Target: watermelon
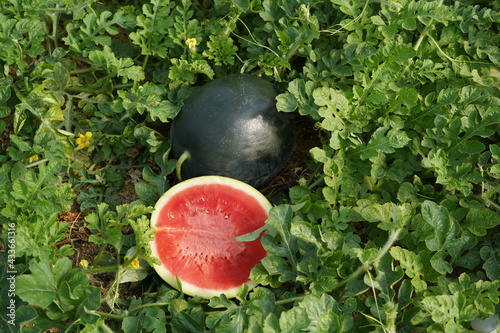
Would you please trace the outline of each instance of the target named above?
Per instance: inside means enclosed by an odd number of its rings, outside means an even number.
[[[172,157],[180,161],[178,171],[179,176],[183,179],[207,175],[218,175],[237,179],[259,188],[271,181],[285,166],[293,150],[295,139],[295,124],[293,114],[278,112],[276,108],[276,97],[279,93],[278,88],[268,80],[248,74],[233,74],[219,78],[200,87],[186,99],[181,111],[174,119],[171,125],[170,134],[172,145]]]
[[[264,226],[271,204],[259,191],[244,182],[221,176],[202,176],[189,179],[173,186],[158,200],[151,218],[151,226],[156,229],[154,239],[151,243],[152,255],[161,261],[161,265],[153,265],[156,271],[167,283],[188,295],[208,298],[224,294],[228,297],[234,297],[243,284],[253,287],[254,283],[249,280],[250,270],[267,255],[259,239],[249,242],[236,241],[236,237],[252,232]]]

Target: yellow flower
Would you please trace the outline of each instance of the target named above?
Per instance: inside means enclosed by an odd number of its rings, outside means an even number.
[[[130,267],[131,265],[134,269],[138,269],[140,267],[140,263],[138,258],[136,258],[130,263]]]
[[[186,40],[186,44],[192,52],[196,51],[195,46],[196,48],[197,42],[198,41],[194,38],[190,38]]]
[[[83,259],[79,261],[79,263],[81,267],[85,269],[86,268],[88,268],[90,263],[87,260]]]
[[[30,157],[29,156],[28,162],[31,163],[35,162],[39,160],[39,156],[38,155],[34,155]]]
[[[78,138],[76,140],[76,144],[78,145],[78,149],[83,149],[90,146],[90,139],[92,136],[92,132],[86,132],[85,135],[79,133],[78,136]]]

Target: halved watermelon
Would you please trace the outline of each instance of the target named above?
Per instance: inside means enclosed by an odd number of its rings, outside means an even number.
[[[238,242],[235,237],[254,231],[264,226],[271,204],[259,191],[247,184],[237,180],[220,176],[203,176],[190,179],[173,186],[158,200],[151,218],[151,226],[157,230],[151,244],[152,255],[158,258],[162,264],[154,266],[158,274],[173,287],[178,288],[177,278],[181,283],[182,290],[185,294],[209,298],[223,293],[228,297],[234,297],[241,286],[246,283],[251,287],[255,286],[249,279],[250,270],[267,254],[258,239],[250,242]]]

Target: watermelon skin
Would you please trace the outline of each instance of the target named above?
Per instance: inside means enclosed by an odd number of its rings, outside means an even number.
[[[276,86],[265,79],[247,74],[233,74],[214,80],[199,88],[187,98],[181,111],[173,120],[170,130],[173,158],[177,159],[187,151],[191,157],[182,164],[181,173],[183,179],[207,175],[218,175],[237,179],[259,188],[273,179],[286,164],[292,152],[295,139],[295,126],[293,114],[278,112],[276,108],[276,97],[279,92]]]
[[[259,239],[251,242],[236,242],[235,237],[254,231],[264,226],[271,204],[262,194],[252,187],[240,181],[220,176],[205,176],[190,179],[180,183],[171,188],[158,200],[151,218],[151,226],[156,229],[155,237],[151,244],[152,255],[161,261],[163,265],[154,265],[155,270],[168,284],[179,289],[177,278],[181,281],[182,292],[189,295],[209,298],[224,293],[228,297],[234,297],[243,283],[253,287],[255,284],[249,280],[250,271],[267,253],[263,248]]]

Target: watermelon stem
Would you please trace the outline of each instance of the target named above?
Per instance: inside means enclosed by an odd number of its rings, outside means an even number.
[[[494,194],[495,194],[495,193],[500,191],[500,185],[497,186],[488,192],[482,195],[483,198],[488,199]]]
[[[323,164],[318,164],[314,170],[307,183],[306,186],[309,190],[311,190],[320,183],[324,180],[324,176],[323,178],[322,176],[315,180],[314,179],[318,173],[322,170]]]
[[[110,266],[94,268],[85,269],[84,272],[87,274],[93,274],[109,272],[115,271],[121,269],[121,265],[117,265],[115,266]]]
[[[396,228],[390,233],[389,238],[384,245],[379,251],[376,257],[370,259],[365,262],[352,273],[344,279],[337,284],[331,291],[337,290],[345,285],[350,281],[356,278],[361,274],[365,272],[369,272],[372,266],[378,263],[384,255],[388,254],[387,253],[398,239],[404,227],[404,223]],[[293,297],[288,299],[280,300],[275,302],[276,305],[282,305],[295,302],[300,301],[304,299],[306,295],[300,295],[302,296]]]
[[[96,310],[92,311],[87,311],[87,313],[89,313],[97,315],[103,317],[111,318],[119,320],[123,320],[128,317],[133,313],[148,307],[156,307],[167,306],[171,304],[169,303],[147,303],[149,304],[144,304],[133,309],[129,311],[125,312],[125,314],[123,315],[99,311]],[[166,316],[166,319],[171,319],[171,316]]]
[[[342,281],[336,286],[332,289],[335,290],[345,285],[350,281],[354,279],[361,274],[370,270],[372,266],[378,263],[383,256],[387,254],[387,253],[398,239],[404,227],[404,222],[403,224],[391,231],[389,235],[389,238],[384,245],[379,251],[376,257],[370,259],[365,262],[355,271]]]
[[[94,267],[96,267],[100,261],[102,256],[104,253],[106,246],[106,244],[102,244],[100,249],[98,253],[94,259],[93,264]]]
[[[127,268],[134,260],[138,258],[138,256],[136,255],[129,259],[121,265],[120,264],[112,266],[98,267],[96,267],[99,263],[101,255],[104,250],[100,251],[97,257],[96,255],[96,259],[99,259],[97,262],[95,260],[92,265],[97,268],[89,268],[84,271],[88,274],[93,274],[107,272],[114,271],[118,270],[118,272],[123,269],[129,269],[131,268]],[[101,249],[105,248],[104,245]]]
[[[109,313],[98,311],[88,311],[87,309],[87,313],[94,314],[103,317],[111,318],[120,320],[124,320],[127,316],[114,314],[113,313]]]
[[[156,307],[167,306],[171,304],[169,303],[147,303],[132,309],[132,310],[129,311],[129,314],[131,314],[138,311],[148,307]],[[168,315],[167,318],[169,317]]]
[[[305,295],[301,295],[301,296],[294,297],[282,300],[279,300],[274,303],[277,305],[282,305],[295,302],[296,301],[300,301],[304,299],[305,297]]]
[[[181,181],[182,181],[181,170],[182,165],[187,159],[191,158],[190,152],[186,150],[183,153],[179,158],[176,164],[176,175],[178,180]]]
[[[492,207],[498,212],[500,212],[500,205],[499,205],[492,201],[488,198],[483,196],[484,197],[475,197],[481,201],[483,201],[487,206]]]

